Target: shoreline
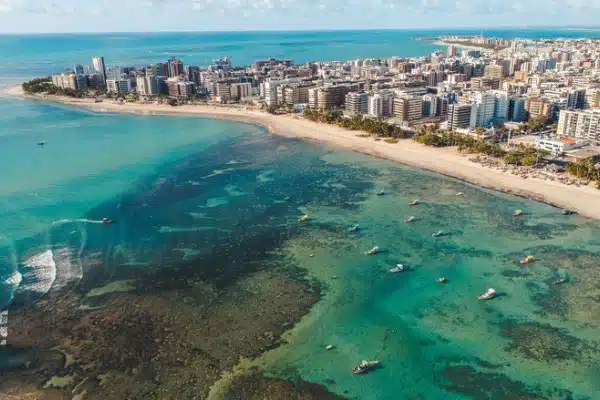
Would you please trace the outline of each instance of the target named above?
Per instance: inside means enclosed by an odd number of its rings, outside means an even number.
[[[81,108],[94,112],[143,115],[199,117],[203,118],[231,120],[249,123],[265,127],[270,133],[345,149],[434,172],[481,187],[527,198],[561,208],[574,209],[584,216],[600,220],[600,190],[590,186],[569,186],[561,183],[534,178],[525,179],[482,166],[469,160],[469,156],[462,155],[456,149],[427,147],[409,140],[401,140],[394,145],[384,141],[357,137],[360,132],[347,130],[337,126],[313,122],[297,115],[274,115],[258,110],[243,107],[207,105],[184,105],[175,107],[165,104],[116,103],[111,101],[96,103],[90,99],[77,99],[62,97],[43,97],[24,94],[19,86],[4,90],[3,94],[12,97],[59,104]]]

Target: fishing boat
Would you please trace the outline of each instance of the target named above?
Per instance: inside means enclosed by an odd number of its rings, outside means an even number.
[[[395,264],[397,265],[389,270],[389,271],[393,273],[398,273],[403,271],[404,270],[404,266],[401,264]]]
[[[102,218],[101,220],[102,224],[109,225],[107,224],[112,224],[113,222],[113,221],[107,218]]]
[[[563,209],[562,214],[565,215],[576,215],[577,213],[577,211],[575,210]]]
[[[39,141],[38,141],[37,145],[39,146],[43,146],[45,145],[45,141],[41,140]]]
[[[413,216],[411,216],[403,221],[406,223],[410,223],[414,221],[415,221],[415,217]]]
[[[523,211],[521,210],[516,210],[512,215],[512,216],[517,217],[522,215]]]
[[[385,195],[385,191],[383,190],[379,191],[377,194],[378,196],[382,196]]]
[[[437,282],[440,283],[445,283],[447,282],[447,278],[445,277],[441,277],[437,279]]]
[[[418,200],[414,200],[410,203],[409,204],[409,205],[414,206],[418,205],[419,203],[419,201]]]
[[[348,232],[356,232],[360,230],[360,226],[357,224],[352,227],[348,229]]]
[[[530,255],[525,258],[520,260],[520,263],[523,264],[527,264],[533,262],[535,259],[535,257],[531,255]]]
[[[442,235],[443,233],[444,232],[440,230],[438,231],[433,233],[432,236],[433,237],[438,237]]]
[[[365,253],[368,255],[374,255],[378,253],[379,252],[379,248],[376,246],[374,247],[370,250]]]
[[[457,196],[461,196],[464,194],[461,192],[459,192],[455,195]]]
[[[482,300],[488,300],[492,299],[496,296],[496,292],[495,289],[491,288],[489,288],[486,293],[483,294],[479,296],[479,299]]]
[[[352,373],[355,374],[359,374],[364,373],[373,369],[379,366],[380,362],[376,360],[371,361],[363,360],[360,364],[352,368]]]
[[[568,281],[567,278],[563,278],[553,281],[553,285],[558,285],[566,283]]]
[[[308,220],[309,220],[309,216],[306,214],[302,216],[299,219],[300,222],[304,222]]]

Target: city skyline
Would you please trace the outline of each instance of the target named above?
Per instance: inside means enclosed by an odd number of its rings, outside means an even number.
[[[503,1],[467,0],[444,4],[438,0],[379,0],[375,3],[363,4],[355,0],[347,0],[341,3],[330,0],[263,0],[256,2],[233,0],[218,3],[211,0],[136,0],[125,3],[110,1],[85,5],[70,0],[61,2],[22,0],[0,0],[0,33],[71,33],[84,32],[95,33],[128,32],[209,31],[262,31],[376,29],[473,28],[537,27],[541,25],[536,21],[543,21],[544,27],[578,27],[582,29],[598,25],[593,11],[600,8],[600,2],[596,0],[571,0],[565,3],[556,1],[523,3],[515,0]]]

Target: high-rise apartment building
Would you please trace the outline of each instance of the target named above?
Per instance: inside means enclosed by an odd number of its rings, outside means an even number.
[[[230,83],[230,99],[234,101],[238,101],[246,98],[250,96],[251,92],[251,83],[247,82],[241,82],[237,83]]]
[[[452,104],[448,106],[448,129],[452,131],[459,129],[469,129],[475,127],[476,118],[475,105],[471,104]]]
[[[436,116],[438,111],[438,103],[439,99],[437,95],[432,94],[428,94],[428,95],[423,96],[423,111],[422,113],[424,117],[427,117]]]
[[[584,102],[583,107],[585,109],[590,109],[600,107],[600,88],[589,88],[585,90]]]
[[[543,116],[550,117],[551,113],[551,106],[550,102],[546,99],[537,97],[531,97],[526,99],[525,105],[525,109],[529,118],[533,118]]]
[[[524,97],[514,96],[509,99],[509,104],[508,115],[507,117],[509,121],[521,122],[526,120],[525,99]]]
[[[415,121],[422,118],[423,106],[423,98],[420,96],[402,96],[394,99],[394,116],[398,118],[402,121],[406,121],[408,122]]]
[[[585,111],[573,110],[562,110],[560,113],[557,132],[558,136],[566,136],[581,140],[586,140],[591,142],[596,145],[600,144],[600,110]]]
[[[457,48],[457,47],[453,45],[449,45],[448,47],[447,56],[450,57],[455,57],[458,55]]]
[[[184,75],[185,75],[184,65],[182,61],[177,59],[174,57],[167,62],[169,71],[169,75],[171,78],[178,77]]]
[[[484,77],[492,79],[497,79],[499,80],[503,78],[504,74],[504,70],[503,66],[499,65],[490,64],[485,66],[484,71]]]
[[[367,114],[368,110],[368,94],[364,92],[349,92],[345,97],[345,109],[348,114],[352,115],[361,114],[359,115]]]
[[[309,107],[321,110],[325,110],[339,107],[344,105],[345,97],[347,93],[359,90],[359,86],[356,84],[334,84],[334,85],[310,89],[309,92]]]
[[[488,127],[492,125],[494,121],[495,106],[496,100],[495,95],[490,92],[471,92],[468,96],[468,102],[474,105],[476,117],[475,124],[476,127]]]
[[[304,83],[294,83],[287,85],[283,88],[283,103],[292,105],[296,104],[305,104],[309,103],[309,89],[316,87],[313,83]]]
[[[130,93],[133,89],[134,85],[133,84],[133,78],[122,78],[118,79],[109,79],[106,81],[107,91],[112,93],[121,94],[125,94]]]
[[[168,89],[169,97],[181,99],[186,99],[194,95],[196,86],[195,83],[186,81],[176,78],[169,78],[166,82]]]
[[[586,89],[570,89],[567,93],[567,109],[583,109],[585,101]]]
[[[73,69],[74,73],[77,75],[83,75],[85,73],[83,65],[77,64],[76,64]]]
[[[106,82],[106,69],[104,59],[103,57],[93,57],[92,59],[92,63],[94,67],[95,71],[101,75],[104,82]]]
[[[375,117],[389,117],[393,115],[393,109],[394,97],[393,92],[389,91],[381,91],[370,96],[369,99],[368,114]]]
[[[508,93],[502,91],[498,91],[493,93],[495,98],[494,111],[494,115],[493,117],[494,123],[502,124],[508,120],[508,114],[510,103]]]

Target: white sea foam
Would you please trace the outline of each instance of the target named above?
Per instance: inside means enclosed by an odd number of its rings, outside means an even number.
[[[17,286],[21,283],[22,279],[22,274],[18,271],[14,271],[12,275],[3,280],[3,284],[9,286],[13,287]]]
[[[42,295],[48,292],[56,279],[57,270],[52,251],[51,250],[47,250],[28,259],[23,266],[23,284],[22,289],[40,294]]]

